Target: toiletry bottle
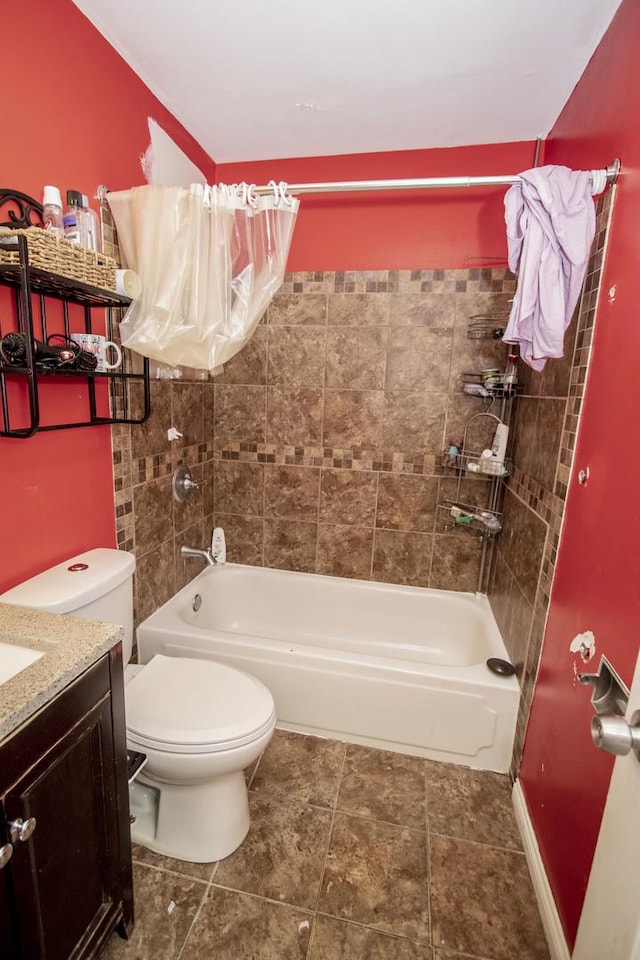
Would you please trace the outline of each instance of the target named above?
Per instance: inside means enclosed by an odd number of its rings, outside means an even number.
[[[65,237],[69,240],[82,246],[88,249],[88,239],[87,218],[82,205],[82,194],[74,190],[67,190],[67,208],[63,221]]]
[[[507,367],[504,379],[505,385],[511,388],[512,392],[518,380],[517,373],[517,362],[518,358],[517,354],[509,354],[507,360]]]
[[[63,215],[62,202],[59,189],[54,186],[48,185],[44,187],[43,198],[43,223],[44,229],[59,236],[64,236]]]
[[[83,210],[88,228],[88,248],[97,252],[102,252],[100,221],[98,216],[92,207],[90,207],[87,195],[83,194],[82,199]]]
[[[493,457],[498,461],[502,463],[505,458],[509,433],[509,429],[507,425],[503,423],[499,423],[496,428],[491,450]]]

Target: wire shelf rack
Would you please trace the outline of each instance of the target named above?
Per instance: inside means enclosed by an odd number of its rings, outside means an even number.
[[[507,323],[507,317],[495,317],[479,314],[470,317],[467,329],[467,338],[475,340],[487,339],[492,340],[498,340],[502,339]]]
[[[438,506],[439,515],[445,530],[456,530],[463,529],[479,536],[484,539],[496,536],[502,530],[502,514],[494,510],[488,510],[456,500],[445,499]]]

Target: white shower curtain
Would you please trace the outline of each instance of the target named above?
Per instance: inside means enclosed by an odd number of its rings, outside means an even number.
[[[120,325],[122,344],[147,357],[170,365],[212,370],[232,358],[249,339],[283,279],[299,202],[286,194],[286,185],[272,183],[270,195],[256,197],[247,184],[207,186],[195,183],[188,188],[150,185],[108,194],[125,265],[138,273],[142,283],[142,295],[130,305]]]

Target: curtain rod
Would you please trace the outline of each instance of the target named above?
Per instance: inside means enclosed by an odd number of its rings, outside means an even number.
[[[368,180],[356,181],[346,181],[288,184],[287,189],[290,195],[389,190],[438,189],[463,187],[513,185],[520,179],[519,175],[501,175],[496,176],[466,177],[443,177],[416,179]],[[610,186],[616,181],[620,171],[620,160],[616,159],[605,168],[606,185]],[[254,188],[254,193],[259,195],[273,193],[272,186],[259,186]]]

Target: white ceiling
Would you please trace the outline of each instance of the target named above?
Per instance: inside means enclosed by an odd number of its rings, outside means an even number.
[[[548,133],[622,0],[388,0],[220,0],[73,0],[216,162],[422,148],[532,139]]]

